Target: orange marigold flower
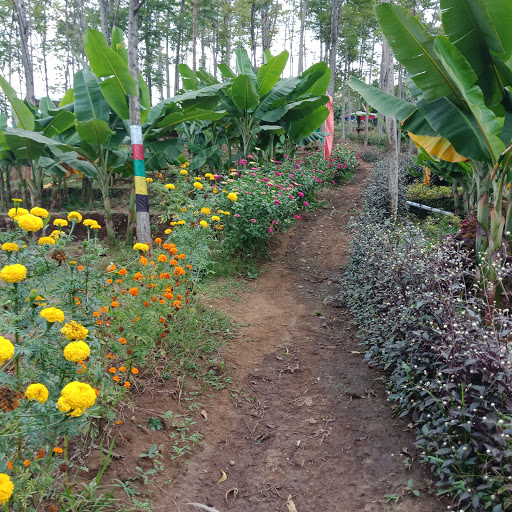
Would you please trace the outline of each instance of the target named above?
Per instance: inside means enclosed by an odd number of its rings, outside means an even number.
[[[55,447],[53,450],[53,452],[60,454],[64,453],[63,452],[63,449],[60,447]]]
[[[127,339],[123,337],[121,338],[119,339],[121,340],[119,340],[122,345],[123,343],[123,345],[127,343]]]
[[[160,238],[155,238],[155,243],[159,245],[162,243],[162,239]]]
[[[127,291],[126,293],[126,290],[122,290],[121,293],[122,295],[126,295]]]
[[[159,319],[160,324],[161,323],[165,323],[165,318],[161,317]]]
[[[187,266],[187,269],[192,269],[192,267],[189,263]]]
[[[177,295],[176,299],[177,297],[177,300],[181,300],[180,301],[182,300],[182,296],[181,295]]]
[[[174,276],[179,277],[177,276],[183,275],[185,274],[185,270],[182,267],[178,266],[177,266],[174,271]]]
[[[98,325],[102,325],[103,323],[103,321],[101,320],[97,320],[96,324]]]
[[[160,254],[157,259],[159,260],[157,261],[163,262],[167,262],[168,259],[166,255],[164,254]]]
[[[112,284],[113,280],[109,278],[109,280],[108,278],[106,282],[109,284]]]
[[[109,352],[107,355],[108,360],[109,359],[113,359],[115,357],[112,355],[113,354]]]
[[[181,253],[180,256],[181,259],[185,259],[186,257],[187,256],[183,253]]]
[[[8,461],[7,466],[9,470],[12,470],[13,469],[13,465],[12,461]]]
[[[126,268],[121,268],[123,269],[120,269],[119,273],[121,276],[125,276],[128,272]]]
[[[93,313],[93,317],[100,317],[100,313],[96,311]]]
[[[170,249],[171,246],[167,243],[164,243],[162,247],[164,247],[162,248],[166,250]]]
[[[186,304],[190,304],[190,299],[186,298],[188,299],[185,299]]]
[[[117,371],[115,367],[110,367],[108,371],[113,374],[115,374]]]
[[[36,454],[36,460],[39,460],[44,458],[46,454],[45,450],[41,449],[39,449]]]
[[[169,252],[172,256],[173,255],[177,254],[178,250],[174,247],[170,249]]]
[[[107,266],[107,272],[111,272],[115,270],[117,269],[115,268],[117,268],[115,264],[111,263]]]
[[[154,294],[151,298],[152,303],[153,302],[156,302],[158,299],[159,298],[155,295]]]
[[[160,299],[159,303],[162,305],[165,304],[165,299]]]
[[[124,387],[128,389],[128,387],[129,389],[131,385],[130,382],[126,381],[124,383]]]
[[[131,372],[135,375],[137,375],[139,372],[140,371],[136,368],[132,368]]]
[[[121,425],[122,423],[123,422],[119,420],[114,423],[117,425]]]
[[[119,382],[120,381],[120,377],[118,376],[114,376],[113,379],[115,382]]]
[[[31,461],[30,461],[27,459],[23,461],[23,464],[27,467],[31,465]]]
[[[146,300],[146,301],[143,302],[143,304],[146,308],[147,307],[150,305],[150,302]]]
[[[79,265],[75,268],[77,268],[77,270],[82,271],[84,270],[84,266],[83,265]]]
[[[124,372],[126,371],[126,367],[123,366],[119,368],[119,371]]]
[[[135,281],[142,280],[144,277],[142,273],[140,272],[136,272],[138,273],[134,274],[133,278]]]
[[[122,283],[122,279],[117,279],[116,282],[117,284],[121,284]]]
[[[105,306],[101,308],[100,311],[102,313],[106,313],[108,312],[108,308]]]
[[[176,259],[173,259],[170,261],[170,265],[175,266],[178,264],[178,263]]]
[[[142,256],[141,256],[139,260],[140,263],[145,266],[148,264],[148,259]]]
[[[129,289],[129,294],[135,297],[136,296],[140,293],[139,292],[138,288],[134,287],[133,287]]]
[[[188,289],[185,293],[186,296],[190,295],[190,291]]]
[[[167,273],[161,273],[159,277],[161,278],[159,279],[169,279],[171,276],[171,274],[166,272]]]
[[[176,300],[175,302],[174,300],[173,307],[174,307],[179,309],[181,306],[182,305],[180,301]]]
[[[167,299],[167,300],[171,300],[175,297],[174,296],[171,292],[165,292],[167,293],[163,294],[163,297]]]
[[[111,304],[111,306],[112,308],[120,306],[118,305],[120,304],[116,301],[113,301]]]

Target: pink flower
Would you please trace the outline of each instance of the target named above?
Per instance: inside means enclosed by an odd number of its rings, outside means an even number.
[[[306,201],[304,201],[304,205],[307,206],[309,206],[309,203]]]
[[[238,165],[243,165],[247,164],[247,160],[245,159],[241,159],[238,163]]]
[[[273,233],[272,227],[269,226],[268,228],[268,232],[271,233]]]
[[[276,199],[274,202],[275,205],[280,205],[281,204],[279,200]]]
[[[278,222],[277,220],[273,220],[272,222],[275,226],[276,224],[277,226]]]
[[[252,224],[253,223],[256,223],[258,221],[255,219],[251,219]]]
[[[288,158],[288,155],[284,154],[286,155],[283,155],[284,158]]]
[[[298,219],[299,220],[303,218],[299,215],[295,215],[295,219]]]
[[[216,174],[215,176],[214,174],[214,179],[219,179],[222,177],[218,174]]]
[[[235,219],[236,218],[239,218],[241,216],[238,214],[234,214]]]
[[[252,155],[247,155],[247,159],[253,160],[256,158]]]
[[[293,195],[289,195],[288,197],[289,199],[293,199],[294,198]]]
[[[300,197],[304,197],[304,194],[302,192],[298,192],[298,194]]]

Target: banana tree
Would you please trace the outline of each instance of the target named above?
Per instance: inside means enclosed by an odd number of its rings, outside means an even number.
[[[40,206],[42,202],[43,181],[45,176],[62,177],[66,176],[67,172],[63,164],[78,170],[87,176],[91,177],[95,175],[95,169],[91,164],[78,159],[78,155],[71,146],[60,136],[74,127],[76,119],[73,113],[63,108],[57,108],[49,98],[42,98],[39,103],[39,109],[20,100],[11,86],[4,78],[0,76],[0,86],[11,104],[15,128],[4,127],[2,138],[6,158],[20,171],[23,165],[29,166],[31,175],[27,180],[30,190],[32,206]]]
[[[507,87],[512,85],[512,69],[509,64],[512,53],[512,34],[508,28],[511,13],[507,0],[496,0],[485,5],[477,0],[441,0],[442,21],[446,34],[434,37],[404,8],[386,3],[375,6],[378,21],[398,60],[407,69],[410,88],[417,101],[415,105],[396,98],[353,78],[348,83],[382,114],[394,116],[403,122],[402,129],[414,135],[438,139],[441,144],[451,145],[457,153],[469,160],[476,183],[478,200],[477,213],[478,226],[476,249],[480,261],[486,256],[489,263],[497,250],[501,247],[505,221],[502,212],[502,196],[509,179],[508,169],[512,158],[512,105]],[[489,202],[492,187],[493,201]]]

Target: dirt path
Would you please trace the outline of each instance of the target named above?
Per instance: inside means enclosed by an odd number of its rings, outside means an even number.
[[[378,372],[369,368],[363,360],[348,313],[338,302],[330,298],[338,293],[340,268],[347,262],[347,250],[350,240],[347,225],[357,206],[369,169],[366,165],[350,184],[336,190],[324,191],[323,196],[332,206],[306,215],[291,233],[281,237],[274,251],[274,259],[265,266],[262,273],[236,301],[224,300],[212,303],[240,324],[240,335],[224,350],[223,359],[234,366],[232,389],[217,393],[205,407],[208,417],[201,427],[206,446],[178,469],[166,468],[152,496],[153,510],[171,512],[193,510],[185,503],[200,502],[221,511],[274,512],[296,510],[286,502],[290,495],[298,512],[353,512],[372,511],[441,512],[447,505],[435,498],[431,476],[417,462],[413,435],[406,422],[394,417]],[[151,407],[167,411],[169,397],[161,396]],[[410,479],[419,493],[418,498],[407,489]],[[388,501],[384,495],[398,496],[398,503]],[[223,470],[228,479],[219,483]]]

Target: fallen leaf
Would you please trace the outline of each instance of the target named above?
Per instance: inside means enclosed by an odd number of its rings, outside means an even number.
[[[354,354],[365,354],[365,352],[357,351],[350,350],[349,353]]]
[[[219,481],[218,482],[219,485],[220,483],[225,481],[226,479],[227,481],[227,475],[225,471],[224,470],[220,470],[222,475]]]
[[[289,512],[297,512],[297,509],[293,501],[292,500],[292,496],[290,495],[289,494],[288,499],[286,504]]]
[[[209,420],[208,419],[208,415],[207,412],[203,409],[202,411],[201,409],[201,414],[205,421]]]
[[[233,493],[233,497],[231,503],[232,504],[233,504],[237,496],[238,492],[239,492],[237,488],[236,487],[231,489],[230,489],[226,492],[225,497],[225,499],[229,506],[230,503],[228,499],[230,493]]]

